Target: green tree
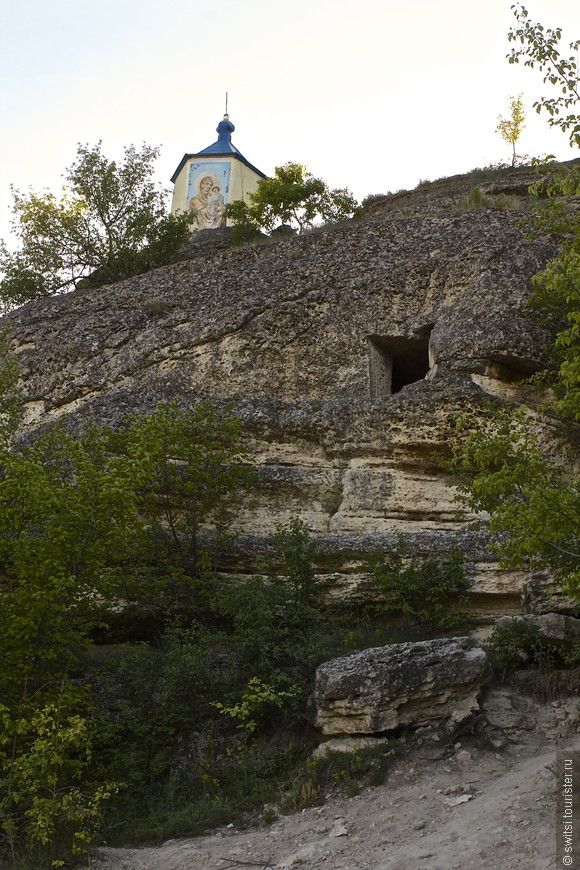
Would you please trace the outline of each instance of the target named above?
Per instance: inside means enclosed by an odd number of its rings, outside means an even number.
[[[510,97],[510,118],[498,117],[499,122],[496,129],[505,141],[512,146],[512,166],[516,166],[517,161],[516,148],[516,144],[525,125],[525,115],[524,106],[521,94],[516,97]]]
[[[538,227],[560,232],[561,253],[533,278],[534,293],[530,301],[530,314],[550,329],[555,337],[551,349],[551,367],[535,376],[533,380],[552,389],[553,398],[542,408],[546,419],[537,418],[535,427],[530,417],[507,406],[486,408],[478,418],[458,418],[458,427],[474,429],[455,449],[451,468],[458,476],[461,501],[472,511],[487,513],[495,548],[505,565],[548,569],[559,579],[569,594],[580,598],[580,487],[576,472],[580,416],[580,221],[577,216],[562,211],[557,202],[551,212],[539,211]],[[577,174],[566,172],[555,175],[549,187],[553,195],[566,192],[578,184]],[[545,431],[552,432],[552,444]],[[565,448],[556,445],[563,440]]]
[[[15,867],[18,849],[31,860],[28,866],[44,869],[46,856],[84,852],[100,825],[101,807],[117,790],[104,776],[91,783],[93,745],[98,736],[83,661],[94,629],[105,630],[111,605],[129,592],[133,602],[147,605],[153,599],[164,615],[182,612],[187,605],[194,614],[207,609],[206,588],[211,571],[207,549],[198,544],[203,531],[222,530],[236,507],[228,508],[234,489],[245,476],[245,456],[239,444],[240,427],[229,412],[204,403],[189,414],[164,405],[151,414],[129,419],[121,430],[89,427],[77,438],[56,426],[28,444],[0,442],[0,585],[3,591],[0,624],[0,866],[6,853]],[[6,378],[0,370],[0,383],[15,376],[8,364]]]
[[[566,232],[566,237],[562,239],[562,253],[548,264],[546,268],[533,278],[534,290],[531,306],[537,318],[555,332],[556,336],[551,349],[553,368],[549,375],[549,383],[556,393],[550,410],[562,419],[576,424],[580,423],[580,220],[575,214],[563,214],[556,208],[552,215],[552,224]],[[569,184],[574,184],[574,192],[580,191],[580,172],[572,170],[563,175],[564,190],[570,190]],[[546,213],[541,214],[541,225],[545,225]]]
[[[544,83],[554,86],[559,92],[558,96],[540,97],[533,105],[537,112],[546,111],[549,115],[548,123],[568,133],[571,146],[580,146],[580,115],[569,110],[578,103],[580,96],[577,63],[575,54],[565,57],[560,52],[561,28],[550,29],[531,21],[527,9],[522,5],[516,4],[511,7],[517,23],[508,33],[508,40],[517,44],[507,56],[510,63],[519,63],[521,59],[526,66],[539,69],[543,74]],[[571,52],[577,52],[580,39],[569,45]]]
[[[539,436],[532,430],[527,416],[510,408],[489,405],[475,419],[461,416],[457,420],[458,430],[471,429],[460,445],[455,447],[450,467],[455,474],[460,500],[470,511],[487,513],[486,526],[492,537],[492,549],[498,553],[504,565],[510,567],[524,566],[530,570],[549,569],[571,595],[580,596],[580,489],[577,478],[571,470],[574,447],[570,445],[568,455],[564,452],[558,457],[548,451]]]
[[[138,556],[136,569],[123,565],[120,574],[124,597],[157,610],[185,615],[190,619],[207,605],[213,583],[217,551],[226,543],[228,530],[237,513],[238,500],[253,475],[246,452],[241,443],[241,423],[228,408],[220,408],[210,402],[202,402],[189,412],[181,411],[173,405],[160,405],[153,414],[130,417],[114,437],[114,448],[124,459],[125,476],[130,476],[134,482],[143,525],[140,546],[136,547],[131,562]]]
[[[289,162],[280,167],[276,167],[274,177],[261,179],[258,183],[256,192],[250,195],[250,205],[238,200],[228,207],[227,215],[238,225],[246,231],[263,229],[270,232],[278,223],[296,225],[301,233],[312,226],[317,219],[330,222],[348,219],[357,214],[359,205],[347,189],[330,189],[322,179],[316,178],[301,164]]]
[[[489,517],[488,526],[493,538],[493,545],[506,565],[548,569],[559,579],[567,593],[580,598],[580,487],[576,471],[580,415],[580,219],[561,198],[580,192],[580,176],[577,169],[566,167],[554,170],[546,190],[553,207],[536,211],[536,229],[559,239],[562,252],[534,277],[531,313],[553,332],[552,366],[534,379],[553,388],[555,397],[543,409],[556,440],[544,437],[547,431],[540,417],[534,426],[529,416],[506,406],[485,409],[477,419],[458,418],[458,427],[473,429],[455,448],[451,466],[458,479],[460,498],[471,511],[484,511]],[[569,132],[571,145],[580,145],[580,117],[572,109],[579,100],[576,58],[562,58],[559,49],[561,33],[530,22],[526,8],[514,6],[518,27],[509,33],[509,39],[524,47],[513,49],[509,59],[513,64],[523,58],[525,65],[543,70],[545,82],[560,88],[561,97],[542,98],[535,103],[536,111],[547,110],[550,124]],[[567,440],[567,447],[557,449],[558,438]],[[570,46],[576,51],[578,42]]]
[[[99,617],[99,601],[108,594],[107,569],[111,562],[123,555],[131,529],[139,524],[136,496],[129,482],[119,479],[116,458],[109,456],[104,440],[93,434],[80,442],[55,429],[29,447],[2,451],[0,458],[0,583],[3,591],[0,618],[0,858],[8,851],[15,867],[17,854],[28,856],[35,867],[46,867],[49,859],[71,851],[80,855],[90,843],[99,819],[99,806],[111,789],[79,784],[90,764],[93,733],[86,690],[79,681],[79,659],[88,642],[89,631]]]
[[[66,677],[95,620],[102,618],[102,602],[128,596],[144,605],[150,598],[165,610],[199,607],[199,578],[211,572],[207,548],[200,545],[202,531],[222,532],[235,512],[230,496],[249,475],[239,440],[239,421],[205,403],[189,414],[164,405],[151,414],[130,419],[122,431],[89,427],[76,439],[57,426],[42,435],[31,445],[5,450],[0,457],[0,580],[2,584],[0,701],[25,699]]]
[[[60,198],[51,193],[22,193],[14,189],[13,225],[22,247],[15,253],[9,252],[5,244],[0,242],[0,268],[4,274],[0,287],[0,300],[6,306],[20,304],[31,299],[72,289],[83,282],[88,286],[96,286],[137,274],[162,263],[189,239],[189,215],[167,215],[166,195],[152,179],[154,163],[160,149],[145,145],[139,150],[132,145],[125,149],[124,160],[119,163],[109,160],[102,152],[100,141],[96,146],[79,145],[75,162],[66,170],[64,191]]]

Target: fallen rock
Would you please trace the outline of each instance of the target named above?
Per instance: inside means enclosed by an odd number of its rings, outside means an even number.
[[[457,761],[461,763],[467,763],[471,761],[473,757],[471,753],[465,750],[461,750],[463,751],[458,752],[456,756]]]
[[[334,825],[329,833],[329,837],[338,838],[336,837],[348,836],[348,831],[344,819],[337,819]]]
[[[472,647],[467,637],[404,643],[369,649],[324,663],[317,669],[314,693],[317,726],[326,734],[365,734],[392,730],[406,725],[421,726],[433,725],[453,716],[456,709],[477,711],[479,691],[490,673],[487,658],[483,649]]]
[[[314,760],[320,759],[333,752],[339,752],[352,754],[360,750],[372,748],[383,748],[386,750],[390,742],[389,738],[385,737],[370,737],[366,737],[352,738],[353,737],[333,738],[320,744],[315,748],[311,754]]]
[[[468,802],[472,799],[473,795],[469,794],[463,794],[456,797],[446,799],[444,802],[448,807],[454,807],[464,803]]]

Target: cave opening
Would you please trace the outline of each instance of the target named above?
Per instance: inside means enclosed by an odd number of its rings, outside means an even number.
[[[429,350],[430,329],[426,333],[412,337],[388,336],[369,336],[369,373],[371,398],[397,394],[404,386],[424,379],[430,369]]]

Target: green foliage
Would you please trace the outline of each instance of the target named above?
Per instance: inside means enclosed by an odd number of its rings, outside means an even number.
[[[123,162],[109,161],[102,152],[100,141],[95,147],[79,146],[76,161],[66,170],[64,191],[60,199],[51,193],[22,193],[13,189],[14,228],[21,244],[19,252],[11,254],[3,243],[0,248],[0,267],[5,275],[0,285],[0,300],[5,306],[18,305],[31,299],[65,291],[80,285],[95,287],[140,273],[160,264],[186,243],[189,237],[189,215],[167,215],[166,196],[151,179],[159,149],[143,145],[139,151],[133,145],[126,148]]]
[[[580,515],[580,493],[577,482],[564,461],[549,456],[532,430],[524,412],[515,412],[511,409],[490,406],[475,418],[457,417],[457,428],[471,430],[462,442],[456,446],[449,467],[456,476],[460,501],[472,511],[489,514],[488,526],[493,538],[492,547],[498,552],[505,566],[554,570],[570,593],[577,595],[580,576],[580,541],[578,535]]]
[[[480,186],[476,185],[469,190],[465,197],[465,206],[470,209],[491,208],[495,202],[492,199],[484,194]]]
[[[512,161],[511,165],[515,167],[517,163],[516,144],[525,125],[525,112],[521,93],[516,97],[510,96],[510,115],[508,119],[498,116],[499,122],[496,129],[505,141],[512,146]]]
[[[580,97],[578,78],[577,60],[574,54],[567,57],[562,56],[559,45],[561,38],[561,28],[550,29],[531,21],[527,9],[517,3],[511,7],[517,23],[508,34],[508,41],[516,43],[508,56],[509,63],[519,63],[521,59],[526,66],[539,69],[543,74],[543,82],[556,88],[560,95],[555,97],[542,97],[533,104],[537,112],[546,111],[549,116],[549,124],[568,132],[570,145],[580,146],[580,116],[569,110],[576,105]],[[569,45],[571,52],[577,52],[580,42],[579,40]]]
[[[128,555],[131,540],[140,526],[137,510],[137,495],[130,477],[131,473],[123,459],[109,453],[106,432],[88,431],[78,440],[59,429],[52,429],[30,446],[20,446],[2,456],[2,474],[0,480],[0,570],[3,606],[0,612],[2,663],[0,670],[0,691],[3,698],[29,697],[45,685],[66,676],[78,645],[82,645],[92,619],[97,618],[96,599],[111,592],[107,567]]]
[[[515,619],[509,623],[495,627],[486,647],[491,663],[495,670],[504,672],[525,666],[537,668],[544,671],[550,670],[554,667],[556,659],[556,650],[543,640],[539,628],[523,619]]]
[[[279,223],[297,225],[301,232],[313,226],[315,221],[336,222],[350,218],[359,213],[359,206],[347,189],[329,189],[327,184],[319,178],[315,178],[303,165],[289,162],[283,166],[275,168],[275,174],[273,178],[260,179],[255,193],[251,194],[249,205],[241,201],[236,201],[227,207],[227,216],[234,221],[240,235],[256,236],[261,228],[269,232]]]
[[[147,301],[145,304],[145,310],[148,315],[154,317],[160,317],[168,313],[171,309],[171,305],[165,300],[161,298],[155,298]]]
[[[199,403],[192,412],[183,412],[172,406],[159,406],[154,414],[129,417],[124,428],[113,436],[113,446],[122,458],[124,471],[133,480],[145,531],[132,557],[139,556],[137,567],[133,570],[124,566],[120,580],[125,598],[164,612],[188,612],[191,617],[207,606],[213,576],[215,557],[236,511],[231,496],[234,491],[240,492],[251,478],[246,452],[241,446],[241,423],[227,408],[221,409],[209,402]],[[203,544],[202,537],[210,529],[211,533]]]
[[[13,867],[18,862],[33,858],[36,868],[61,866],[65,862],[58,856],[70,854],[77,861],[88,856],[88,850],[101,828],[103,806],[119,790],[116,783],[89,784],[83,777],[90,765],[94,739],[94,724],[82,709],[80,693],[73,686],[63,684],[57,702],[21,708],[17,717],[8,707],[0,706],[0,767],[6,775],[0,778],[0,854],[9,853]]]
[[[367,628],[367,615],[321,603],[323,588],[313,569],[314,546],[303,523],[295,517],[272,536],[272,550],[259,575],[248,578],[214,577],[210,605],[189,627],[174,619],[156,644],[133,644],[120,650],[91,672],[99,739],[100,778],[119,778],[128,784],[116,803],[115,815],[126,820],[120,833],[143,831],[142,836],[174,836],[199,831],[201,826],[239,818],[239,813],[279,799],[280,784],[292,795],[286,802],[301,807],[322,799],[321,781],[316,783],[301,751],[279,753],[280,734],[291,732],[307,745],[311,738],[305,718],[316,666],[333,655],[345,653],[345,634]],[[355,761],[340,789],[355,788],[358,768]],[[336,781],[330,772],[325,779],[331,787]],[[374,627],[383,628],[375,613]]]
[[[9,446],[22,418],[22,409],[18,386],[19,372],[15,357],[11,352],[12,328],[10,322],[6,321],[0,330],[0,453],[4,452]]]
[[[255,241],[261,238],[262,235],[258,221],[249,205],[244,200],[236,200],[227,205],[225,215],[233,222],[232,239],[235,244],[240,244]]]
[[[530,198],[521,198],[517,196],[502,194],[489,196],[484,194],[480,186],[476,185],[470,189],[466,195],[460,201],[460,207],[469,210],[489,208],[527,211],[531,209]]]
[[[165,807],[162,828],[166,837],[171,816],[179,817],[186,804],[192,807],[186,821],[183,816],[179,833],[195,830],[206,820],[220,821],[220,808],[228,808],[229,816],[276,795],[277,764],[283,762],[278,753],[269,763],[257,757],[252,747],[274,729],[304,720],[305,698],[311,691],[315,666],[328,656],[329,646],[317,636],[321,621],[318,609],[319,585],[312,568],[312,544],[304,526],[296,519],[273,535],[273,551],[264,574],[244,581],[215,577],[204,610],[198,610],[198,619],[191,623],[189,612],[171,621],[158,643],[127,645],[90,673],[99,741],[100,778],[108,778],[112,771],[128,785],[120,796],[116,812],[130,820],[130,828],[147,823],[149,835],[159,807]],[[193,744],[195,752],[186,749],[180,762],[180,748]]]
[[[223,714],[238,722],[237,728],[243,728],[248,734],[254,732],[258,726],[257,717],[266,707],[283,707],[286,700],[293,697],[296,693],[295,691],[283,691],[277,690],[271,685],[264,683],[259,677],[252,677],[243,691],[241,701],[233,706],[228,706],[220,702],[214,702],[214,706]]]
[[[410,559],[405,547],[401,543],[398,556],[389,559],[382,555],[375,556],[369,562],[372,585],[378,589],[383,597],[382,609],[389,614],[401,613],[415,624],[431,630],[450,629],[465,621],[463,616],[451,607],[460,608],[466,605],[465,592],[468,586],[465,574],[464,557],[459,551],[452,551],[448,556],[441,558]]]
[[[562,251],[560,256],[551,261],[545,269],[534,277],[534,293],[530,305],[541,323],[557,333],[552,349],[552,359],[555,372],[552,383],[557,395],[553,411],[567,421],[580,422],[580,221],[576,215],[563,213],[561,209],[541,214],[539,220],[540,228],[545,229],[548,225],[562,237]],[[572,170],[559,175],[552,181],[551,193],[566,190],[580,191],[580,171]]]
[[[173,652],[167,659],[171,667],[158,668],[164,679],[157,687],[163,711],[168,705],[173,714],[152,725],[153,697],[143,706],[115,704],[111,691],[106,716],[98,702],[104,695],[85,683],[83,658],[96,627],[105,632],[111,604],[122,597],[142,606],[152,604],[162,615],[208,613],[212,553],[199,543],[202,527],[214,531],[213,549],[232,515],[231,494],[246,478],[245,456],[239,445],[239,423],[226,411],[205,403],[189,414],[161,405],[153,414],[129,419],[120,431],[89,427],[76,439],[58,427],[48,430],[30,445],[2,446],[0,457],[0,576],[3,606],[0,610],[0,700],[4,733],[0,746],[0,854],[19,855],[37,869],[50,855],[82,854],[100,825],[101,807],[118,790],[104,766],[113,742],[130,734],[139,738],[150,755],[144,770],[154,773],[167,768],[159,748],[185,724],[176,713],[183,701],[175,686],[183,686],[187,665],[192,673],[196,700],[204,693],[204,669],[199,667],[201,641],[167,640]],[[139,698],[154,682],[156,656],[147,647],[148,657],[134,657],[124,679]],[[98,764],[93,749],[98,744]]]
[[[236,678],[242,695],[253,676],[257,676],[276,693],[288,693],[284,713],[286,719],[303,716],[305,699],[310,691],[315,667],[332,653],[333,645],[322,630],[321,599],[322,588],[313,568],[314,546],[306,528],[300,520],[294,518],[285,526],[280,526],[272,538],[273,554],[263,567],[264,574],[230,584],[221,591],[220,605],[224,615],[231,623],[236,652]],[[237,687],[231,697],[234,703],[240,703],[240,691]],[[274,701],[264,711],[273,715],[277,705]]]
[[[350,797],[356,796],[364,785],[376,786],[382,784],[389,768],[405,746],[408,739],[403,735],[375,747],[363,748],[353,745],[353,752],[327,752],[318,760],[307,759],[298,769],[290,792],[281,803],[281,809],[285,812],[295,812],[324,802],[325,795],[329,792]]]

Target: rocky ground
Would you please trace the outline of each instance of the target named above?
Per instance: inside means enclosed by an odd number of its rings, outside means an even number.
[[[94,857],[93,870],[227,870],[257,868],[261,870],[282,870],[296,866],[306,870],[467,870],[472,867],[488,870],[546,870],[555,865],[555,749],[580,749],[578,698],[540,704],[501,688],[489,697],[486,714],[495,727],[477,736],[467,733],[448,745],[423,739],[395,758],[383,784],[349,798],[336,794],[328,795],[325,805],[307,809],[295,815],[280,817],[273,823],[238,832],[232,825],[193,839],[173,840],[152,848],[101,849]]]

